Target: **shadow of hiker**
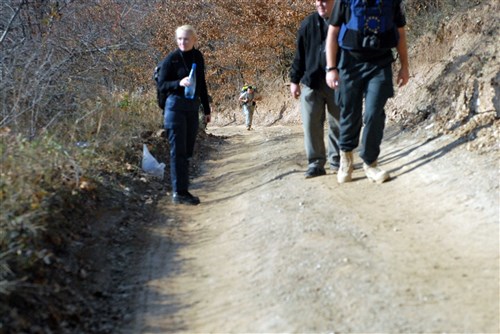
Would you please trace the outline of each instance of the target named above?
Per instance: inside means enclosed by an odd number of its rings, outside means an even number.
[[[463,137],[457,139],[450,143],[410,161],[388,171],[391,173],[401,171],[396,177],[400,176],[413,171],[418,168],[424,165],[445,155],[450,152],[454,149],[462,145],[468,141]],[[404,152],[398,154],[393,157],[389,158],[388,157],[388,161],[393,161],[401,158],[409,154],[417,149],[426,145],[440,137],[441,136],[436,136],[419,145],[415,146]]]
[[[381,159],[379,159],[379,162],[382,163],[387,164],[400,159],[411,154],[413,152],[419,149],[441,137],[441,135],[438,135],[431,138],[429,138],[421,143],[412,147],[408,148],[407,147],[395,150],[392,152],[387,154]]]
[[[268,180],[251,187],[247,188],[244,189],[236,193],[226,196],[203,202],[209,204],[221,202],[230,199],[235,198],[244,194],[250,191],[255,190],[268,184],[276,181],[281,180],[286,176],[298,173],[302,173],[302,171],[296,170],[292,170],[285,172],[278,175]]]

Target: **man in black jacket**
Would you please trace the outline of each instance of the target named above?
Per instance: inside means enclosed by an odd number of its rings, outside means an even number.
[[[335,173],[339,167],[339,150],[337,142],[339,131],[339,109],[336,104],[334,92],[326,83],[325,78],[326,57],[325,50],[325,43],[328,27],[328,20],[334,5],[334,0],[315,0],[316,12],[310,15],[303,20],[297,35],[297,47],[290,73],[291,83],[290,89],[293,97],[301,99],[301,112],[303,124],[306,155],[308,160],[308,168],[305,174],[306,179],[327,174],[324,167],[328,158],[331,170]],[[328,157],[326,156],[324,139],[325,105],[328,122]]]

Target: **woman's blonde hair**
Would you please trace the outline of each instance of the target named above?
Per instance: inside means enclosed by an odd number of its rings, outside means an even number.
[[[176,36],[177,38],[178,34],[184,31],[188,32],[196,39],[197,39],[197,35],[196,31],[194,27],[190,25],[184,25],[179,27],[178,27],[175,32],[176,32]]]

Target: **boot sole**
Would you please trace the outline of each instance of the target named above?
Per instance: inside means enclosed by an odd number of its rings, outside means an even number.
[[[385,182],[390,179],[390,176],[387,176],[379,180],[377,180],[373,178],[371,178],[367,176],[368,180],[373,183],[381,184]]]
[[[342,184],[343,183],[351,182],[352,180],[352,176],[349,175],[345,177],[343,177],[339,175],[337,175],[337,179],[338,183]]]

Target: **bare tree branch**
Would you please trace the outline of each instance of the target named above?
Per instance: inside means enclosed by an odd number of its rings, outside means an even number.
[[[3,42],[5,39],[8,33],[13,22],[21,10],[22,6],[26,3],[26,0],[23,0],[19,5],[17,9],[6,26],[4,31],[1,37],[0,38],[0,45],[4,43]]]

